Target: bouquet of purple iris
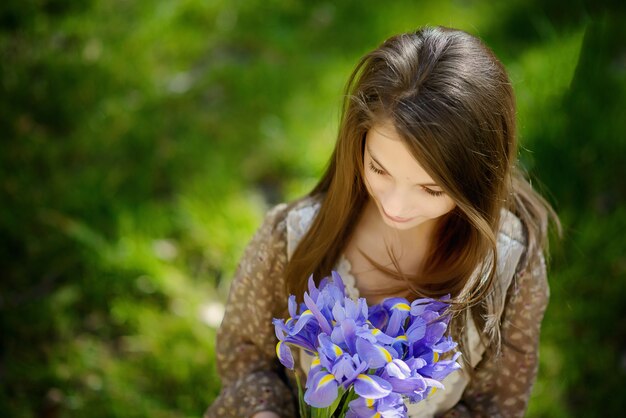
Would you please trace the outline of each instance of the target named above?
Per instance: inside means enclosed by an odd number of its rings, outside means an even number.
[[[317,289],[311,276],[303,302],[298,309],[295,296],[291,295],[288,300],[289,318],[272,320],[279,341],[276,347],[278,358],[285,367],[293,370],[295,366],[290,346],[298,347],[313,358],[308,374],[304,393],[298,378],[298,386],[301,417],[311,418],[346,417],[407,417],[407,411],[404,401],[419,402],[433,393],[438,388],[443,388],[441,381],[460,366],[457,362],[460,352],[447,359],[441,359],[441,355],[453,350],[457,344],[445,334],[450,318],[446,313],[448,306],[445,300],[419,299],[410,304],[405,298],[389,298],[370,308],[362,297],[356,302],[345,296],[345,287],[340,276],[332,271],[332,282],[328,277],[323,279]]]

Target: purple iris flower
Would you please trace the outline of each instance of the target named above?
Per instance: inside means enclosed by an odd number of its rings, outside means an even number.
[[[403,401],[402,396],[396,393],[392,393],[385,397],[375,400],[363,398],[358,398],[349,403],[349,409],[346,414],[346,418],[379,417],[379,416],[393,418],[406,417],[407,409]]]
[[[279,360],[289,369],[293,369],[293,359],[288,344],[300,347],[310,353],[316,352],[316,342],[319,331],[319,325],[313,319],[313,314],[307,310],[300,315],[296,315],[290,318],[285,322],[284,320],[274,319],[275,332],[279,342],[276,349]]]
[[[306,388],[304,395],[304,399],[308,405],[318,408],[325,408],[329,406],[334,402],[338,395],[338,383],[333,375],[324,369],[321,369],[312,374],[310,373],[307,379]]]
[[[403,396],[414,402],[424,399],[436,388],[444,387],[439,381],[461,366],[456,362],[460,354],[441,360],[441,356],[455,348],[457,343],[445,335],[450,318],[447,314],[448,304],[445,300],[419,299],[411,303],[403,298],[388,298],[380,304],[369,307],[363,297],[356,302],[345,296],[345,287],[340,276],[333,272],[331,277],[324,278],[317,287],[311,275],[308,282],[308,291],[304,295],[304,302],[298,306],[293,295],[288,298],[288,309],[290,317],[286,320],[274,319],[275,332],[279,341],[276,347],[277,356],[284,366],[291,369],[295,367],[290,345],[300,347],[313,356],[305,387],[303,401],[315,408],[335,408],[348,393],[358,397],[349,404],[348,417],[405,417],[406,413]]]

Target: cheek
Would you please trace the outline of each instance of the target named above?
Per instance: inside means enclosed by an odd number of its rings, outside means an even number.
[[[423,191],[418,191],[411,197],[411,205],[414,209],[413,214],[424,218],[431,219],[437,218],[447,213],[455,207],[454,202],[449,198],[445,196],[438,197],[429,195]]]
[[[412,215],[428,218],[436,218],[445,214],[452,210],[455,206],[453,200],[446,196],[438,197],[429,195],[422,191],[416,191],[407,197],[406,195],[408,206],[413,208]],[[371,195],[380,202],[385,200],[386,195],[392,187],[387,183],[383,177],[365,172],[364,178],[366,187],[370,195]]]
[[[365,177],[365,182],[368,192],[372,195],[379,197],[385,193],[385,183],[383,179],[379,176],[367,172],[364,177]]]
[[[430,197],[425,199],[423,206],[425,214],[430,217],[433,218],[439,217],[451,211],[455,206],[454,202],[449,197],[444,196],[440,197]]]

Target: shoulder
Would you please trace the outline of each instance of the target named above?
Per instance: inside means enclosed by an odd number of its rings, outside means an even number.
[[[497,239],[496,246],[497,253],[496,262],[496,279],[493,283],[486,301],[487,314],[485,328],[495,330],[496,325],[499,321],[506,304],[507,293],[515,281],[515,276],[519,269],[522,258],[526,250],[526,242],[523,224],[519,217],[510,211],[502,209],[500,215],[500,224],[496,239]],[[488,273],[483,271],[481,280],[486,280],[488,277]],[[494,262],[491,254],[487,260],[488,263]]]
[[[500,277],[504,276],[505,280],[511,278],[519,268],[525,257],[527,246],[527,242],[525,228],[520,218],[510,211],[502,208],[501,212],[500,225],[497,237],[498,265],[500,272]]]
[[[523,284],[530,285],[530,282],[536,282],[547,290],[546,277],[546,268],[545,257],[542,248],[539,247],[529,252],[528,243],[526,233],[526,228],[520,218],[510,211],[503,209],[501,213],[501,224],[498,236],[498,267],[501,285],[503,285],[503,289],[510,288],[516,288]]]
[[[520,218],[510,211],[502,209],[500,229],[498,236],[498,246],[516,247],[521,250],[520,257],[517,264],[515,273],[520,273],[534,270],[538,267],[545,270],[546,266],[544,248],[540,245],[529,245],[527,234],[527,227]]]
[[[524,227],[519,217],[509,210],[502,208],[500,214],[501,218],[500,223],[500,227],[498,233],[502,237],[512,241],[519,245],[526,246],[526,236]]]
[[[268,210],[260,229],[265,230],[266,234],[278,235],[287,241],[288,245],[296,243],[308,229],[319,210],[323,198],[321,195],[313,196],[308,195],[292,201],[280,203],[273,206]]]
[[[306,196],[295,201],[288,205],[286,215],[287,227],[292,230],[299,230],[306,231],[317,214],[321,206],[322,197],[318,195],[319,196]]]
[[[289,258],[294,252],[300,241],[309,229],[320,209],[323,198],[322,194],[314,196],[306,196],[289,204],[285,216],[285,222],[287,245],[287,252]]]
[[[295,219],[300,218],[308,218],[310,214],[314,217],[321,205],[322,197],[318,195],[314,196],[307,195],[292,201],[279,203],[269,208],[266,214],[264,223],[270,223],[278,226],[284,223],[291,222]]]

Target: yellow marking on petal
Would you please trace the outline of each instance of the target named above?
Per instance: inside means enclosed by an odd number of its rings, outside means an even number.
[[[337,322],[336,320],[332,320],[332,325],[335,326]]]
[[[317,356],[315,356],[312,361],[311,364],[311,368],[312,368],[321,364],[320,362],[320,358]]]
[[[381,414],[377,412],[374,416],[374,418],[380,418],[381,416]]]
[[[317,390],[330,382],[334,380],[334,376],[331,374],[329,374],[320,379],[319,383],[318,381]]]
[[[385,357],[387,363],[391,362],[393,359],[391,355],[388,350],[387,350],[383,347],[377,347],[383,354]]]
[[[280,356],[279,352],[280,350],[281,344],[284,342],[280,341],[279,341],[276,346],[276,353],[279,358]]]
[[[338,346],[337,345],[333,345],[333,349],[334,351],[336,356],[341,356],[339,355],[343,354],[343,350]]]
[[[365,380],[368,381],[373,382],[373,379],[369,376],[364,374],[360,374],[356,377],[359,379]]]
[[[427,396],[431,396],[435,394],[434,393],[438,390],[437,389],[436,387],[432,387],[432,388],[429,395]]]
[[[313,315],[311,311],[312,310],[308,310],[308,309],[302,313],[301,316],[302,317],[306,315]]]
[[[437,362],[439,359],[439,353],[435,352],[433,352],[433,362]]]
[[[381,333],[382,331],[379,329],[376,328],[372,330],[372,334],[375,336]]]
[[[366,398],[365,401],[367,407],[369,408],[373,408],[375,400]]]
[[[397,337],[396,336],[396,340],[400,340],[407,341],[408,339],[406,335],[401,335]]]
[[[392,309],[396,309],[405,311],[409,311],[410,310],[410,306],[409,305],[405,303],[399,302],[392,306]]]

